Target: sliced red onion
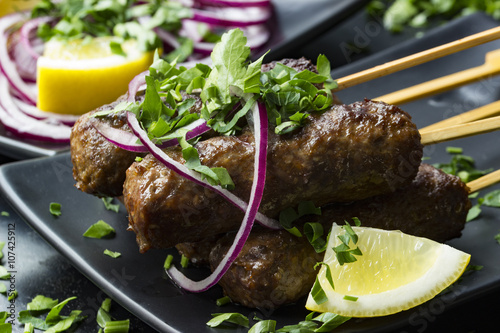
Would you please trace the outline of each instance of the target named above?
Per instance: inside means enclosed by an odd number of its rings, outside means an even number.
[[[242,8],[238,9],[234,8],[217,8],[213,10],[207,10],[193,9],[194,16],[192,20],[218,26],[231,27],[245,27],[258,24],[262,24],[268,21],[271,16],[271,12],[266,9],[258,7],[253,7],[251,8]]]
[[[107,140],[122,149],[134,152],[148,152],[148,148],[142,144],[137,136],[130,132],[109,126],[107,123],[98,121],[94,123],[94,126],[99,133]],[[210,130],[210,127],[207,126],[205,120],[199,119],[184,127],[183,128],[190,131],[186,135],[187,140],[193,139]],[[178,145],[178,139],[171,139],[157,146],[161,149]]]
[[[146,76],[149,72],[147,69],[146,71],[142,72],[137,75],[129,82],[128,89],[128,96],[127,101],[130,102],[135,102],[135,98],[138,91],[140,90],[144,90],[146,82],[145,78]]]
[[[62,114],[54,113],[43,111],[32,105],[26,103],[14,97],[12,100],[19,110],[31,117],[41,120],[46,119],[50,119],[56,122],[64,124],[70,126],[72,126],[80,116],[76,115],[66,114]]]
[[[21,43],[25,50],[32,58],[36,60],[40,55],[33,47],[32,43],[32,39],[31,35],[34,30],[35,29],[42,24],[55,20],[51,17],[39,17],[30,20],[24,23],[20,30],[20,39]]]
[[[15,64],[17,71],[19,75],[24,81],[31,82],[36,82],[36,75],[37,61],[27,53],[24,47],[21,42],[20,33],[19,29],[8,35],[7,39],[8,47],[8,54]],[[37,39],[36,44],[37,42],[36,48],[40,48],[40,45],[43,49],[43,44],[37,45],[43,41]]]
[[[247,38],[247,46],[253,50],[257,49],[263,45],[269,40],[270,34],[269,30],[263,25],[259,24],[246,27],[241,29]],[[200,53],[208,55],[212,52],[215,45],[214,43],[202,42],[195,42],[194,45],[194,52]]]
[[[6,31],[14,24],[20,22],[24,19],[21,13],[14,13],[0,18],[0,69],[14,89],[18,92],[22,99],[31,104],[36,106],[37,95],[35,90],[21,79],[12,60],[9,58]]]
[[[244,211],[247,209],[248,205],[245,201],[236,196],[230,191],[223,189],[219,186],[214,186],[210,184],[205,180],[201,180],[200,175],[189,169],[182,164],[174,160],[164,153],[161,148],[157,146],[148,138],[147,134],[140,126],[135,114],[128,112],[127,115],[129,126],[133,132],[139,139],[153,156],[163,163],[169,168],[183,177],[197,184],[215,191],[235,206]],[[279,222],[260,213],[257,213],[257,220],[262,225],[272,229],[281,229]]]
[[[72,127],[61,124],[56,124],[50,123],[51,119],[42,120],[38,120],[26,115],[17,108],[9,91],[9,85],[5,76],[0,75],[0,119],[7,130],[22,138],[36,140],[41,140],[46,142],[68,144]]]
[[[251,231],[263,194],[265,182],[267,153],[267,115],[264,105],[256,103],[257,107],[253,112],[255,141],[256,144],[254,162],[254,174],[253,181],[248,208],[246,209],[244,218],[232,244],[227,253],[213,272],[206,278],[200,281],[194,281],[188,278],[173,266],[166,271],[177,285],[191,292],[203,292],[215,285],[228,270],[241,251]]]
[[[271,6],[271,1],[269,0],[194,0],[201,5],[216,6],[239,7],[266,7]]]

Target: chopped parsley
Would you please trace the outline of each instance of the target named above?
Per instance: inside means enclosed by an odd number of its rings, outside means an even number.
[[[311,290],[310,294],[313,299],[318,305],[324,303],[328,301],[328,298],[319,281],[319,280],[317,276],[314,284]]]
[[[227,304],[231,302],[231,299],[227,296],[225,296],[216,300],[216,305],[218,306],[222,306]]]
[[[120,205],[118,204],[114,204],[112,203],[114,199],[110,197],[103,197],[102,200],[106,209],[109,210],[113,211],[118,213]]]
[[[192,11],[178,2],[172,1],[161,1],[151,0],[147,1],[117,0],[100,1],[96,0],[82,1],[65,0],[61,1],[41,0],[32,11],[32,17],[49,16],[56,18],[55,25],[51,22],[40,25],[37,35],[45,41],[52,38],[73,39],[80,39],[107,36],[115,36],[124,39],[134,38],[138,41],[139,47],[142,51],[148,51],[161,47],[161,41],[154,31],[157,27],[169,31],[178,31],[182,25],[181,19],[193,17]],[[119,42],[115,41],[110,46],[117,55],[122,52]],[[151,16],[150,20],[139,23],[139,18],[145,16]]]
[[[354,302],[358,300],[358,297],[347,295],[346,295],[342,298],[345,300],[352,301]]]
[[[358,236],[353,230],[350,225],[347,221],[344,222],[347,223],[341,227],[346,231],[343,235],[336,236],[341,240],[341,244],[333,248],[336,255],[338,261],[341,266],[347,263],[351,263],[357,261],[356,256],[361,256],[362,254],[361,250],[357,247],[351,249],[350,243],[357,244],[358,240]]]
[[[447,20],[454,18],[468,15],[473,13],[482,11],[496,19],[500,19],[500,8],[495,1],[459,0],[390,0],[372,0],[367,7],[368,13],[376,17],[383,17],[383,24],[386,29],[395,32],[399,32],[408,26],[416,28],[425,27],[432,18],[436,21]]]
[[[292,225],[295,221],[304,216],[311,215],[321,215],[321,208],[315,206],[313,202],[309,201],[303,201],[305,202],[300,202],[297,208],[297,212],[294,208],[289,207],[281,211],[279,217],[279,222],[283,228],[296,236],[301,237],[302,235],[298,228]],[[316,225],[307,226],[308,230],[304,230],[309,240],[314,247],[319,249],[322,245],[318,242],[321,242],[320,238],[323,234],[323,228]]]
[[[108,256],[112,257],[113,258],[118,258],[122,255],[120,254],[122,253],[113,251],[106,249],[105,249],[103,253]]]
[[[166,270],[170,268],[173,260],[173,256],[172,255],[168,255],[165,260],[164,263],[164,269],[166,269]]]
[[[209,321],[207,322],[207,326],[212,327],[218,327],[225,323],[229,323],[245,327],[249,327],[249,319],[245,316],[239,313],[215,313],[217,314],[212,314],[213,318]]]
[[[100,239],[101,238],[113,236],[115,233],[115,229],[111,226],[102,220],[99,220],[99,221],[92,225],[87,229],[83,235],[85,237],[92,238],[96,238]]]
[[[8,280],[10,277],[11,276],[7,269],[2,265],[0,265],[0,279],[4,280]]]
[[[494,236],[496,237],[494,237],[498,244],[500,244],[500,233],[499,233]]]
[[[96,320],[100,328],[99,332],[106,332],[125,333],[129,332],[130,326],[130,319],[122,320],[116,320],[110,315],[111,309],[111,298],[106,298],[102,303],[97,313]]]
[[[38,294],[27,306],[27,310],[20,311],[19,314],[18,319],[20,323],[25,325],[30,324],[35,328],[50,333],[60,332],[72,329],[86,318],[79,309],[71,311],[69,315],[61,315],[60,313],[65,306],[77,297],[71,297],[59,303],[58,301]]]
[[[61,215],[61,203],[51,202],[49,206],[49,210],[51,214],[57,217]]]
[[[250,333],[267,333],[271,332],[284,333],[302,333],[325,332],[330,332],[350,319],[352,317],[345,317],[337,314],[326,312],[318,315],[314,312],[312,312],[306,316],[305,320],[293,325],[287,325],[279,329],[276,329],[276,320],[263,320],[255,316],[252,318],[257,322],[247,331]],[[229,326],[226,324],[248,327],[250,326],[250,322],[249,318],[242,314],[238,313],[218,313],[216,314],[212,314],[213,318],[207,323],[208,326],[213,327],[218,327]]]
[[[6,211],[2,211],[0,214],[0,215],[5,217],[9,217],[11,215]]]

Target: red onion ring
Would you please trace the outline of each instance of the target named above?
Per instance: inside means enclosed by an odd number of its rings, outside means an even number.
[[[128,94],[127,101],[130,102],[135,102],[135,98],[138,91],[142,89],[142,88],[146,83],[146,77],[149,73],[148,69],[147,71],[142,72],[137,75],[129,82],[128,89]]]
[[[122,149],[133,152],[139,152],[144,153],[149,151],[147,147],[139,141],[137,136],[130,132],[112,127],[103,122],[95,122],[93,125],[99,133],[107,140]],[[207,126],[205,120],[199,119],[182,128],[190,131],[186,135],[186,139],[189,140],[199,136],[211,129],[211,128]],[[178,145],[178,139],[171,139],[157,146],[161,149]]]
[[[19,13],[14,13],[0,18],[0,69],[14,89],[18,92],[22,99],[31,104],[36,105],[37,96],[35,91],[23,81],[17,72],[15,65],[9,57],[6,33],[7,31],[12,25],[21,21],[24,17]]]
[[[68,144],[71,130],[71,127],[61,124],[50,123],[48,119],[43,120],[38,120],[26,115],[17,108],[9,91],[9,86],[7,78],[0,74],[0,119],[4,126],[12,133],[22,138],[36,140],[42,140],[48,142],[61,144]]]
[[[201,5],[216,6],[239,7],[266,7],[271,6],[271,1],[269,0],[194,0]]]
[[[36,60],[41,55],[36,51],[35,51],[31,43],[32,37],[31,39],[31,34],[33,30],[43,23],[47,23],[55,19],[51,17],[38,17],[25,22],[22,26],[20,30],[20,40],[21,44],[31,57]]]
[[[267,114],[265,108],[262,104],[256,102],[257,108],[253,111],[255,141],[256,145],[254,163],[254,174],[252,188],[248,206],[245,212],[245,216],[230,248],[222,260],[213,272],[206,278],[200,281],[194,281],[188,278],[179,271],[175,266],[171,266],[167,271],[172,280],[184,289],[193,292],[203,292],[215,285],[228,270],[241,251],[251,231],[263,194],[265,182],[267,155]]]
[[[253,25],[262,24],[266,23],[271,16],[271,11],[256,7],[254,8],[237,9],[227,8],[221,8],[214,10],[208,10],[192,9],[194,15],[192,20],[218,26],[229,27],[245,27]]]
[[[26,103],[16,98],[12,98],[13,102],[20,111],[33,118],[40,120],[53,120],[54,122],[58,122],[70,126],[72,126],[80,116],[79,115],[63,114],[54,113],[43,111],[32,105]]]

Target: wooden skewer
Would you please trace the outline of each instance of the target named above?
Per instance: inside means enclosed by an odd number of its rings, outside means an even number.
[[[338,79],[337,80],[338,86],[337,90],[343,89],[380,77],[417,65],[472,47],[495,40],[500,38],[500,27],[496,27],[455,41],[393,61],[385,64]]]
[[[485,63],[482,65],[429,81],[407,88],[378,97],[372,99],[392,104],[398,105],[402,104],[450,90],[466,84],[474,82],[500,73],[500,50],[487,52],[485,59]]]
[[[479,134],[491,132],[500,129],[500,116],[490,118],[476,121],[471,123],[461,124],[439,129],[428,131],[420,131],[422,144],[426,145],[438,143]]]
[[[425,127],[419,131],[424,132],[435,130],[442,128],[474,121],[494,116],[500,114],[500,101],[497,101],[484,106],[483,106],[461,114],[446,119]]]
[[[470,182],[466,183],[469,188],[471,193],[478,191],[484,188],[500,182],[500,170],[497,170]]]

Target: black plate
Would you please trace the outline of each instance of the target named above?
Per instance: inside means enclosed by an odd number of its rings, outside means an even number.
[[[272,33],[270,40],[256,53],[256,57],[271,49],[265,58],[269,61],[284,57],[293,47],[297,47],[334,26],[364,5],[368,0],[315,0],[303,1],[273,0],[274,8],[274,16],[269,25]],[[46,156],[52,156],[68,150],[68,145],[57,145],[17,138],[2,131],[0,122],[0,153],[15,159],[23,159]]]
[[[61,154],[53,157],[18,162],[0,167],[1,190],[20,215],[54,247],[66,256],[85,275],[99,287],[127,309],[160,332],[242,332],[238,330],[209,329],[205,324],[211,317],[211,313],[236,311],[251,316],[255,311],[258,317],[269,317],[278,321],[278,327],[299,322],[307,314],[303,302],[274,311],[254,310],[234,305],[218,308],[214,300],[222,295],[220,288],[216,287],[203,294],[185,294],[171,284],[165,276],[162,267],[166,255],[175,251],[152,251],[139,255],[133,233],[126,231],[127,221],[123,206],[118,214],[105,210],[100,200],[74,189],[69,154]],[[448,242],[452,246],[472,254],[472,264],[485,266],[483,270],[469,274],[451,288],[450,293],[438,297],[417,308],[395,315],[380,318],[352,320],[342,326],[338,332],[385,332],[396,330],[420,331],[440,313],[500,288],[500,247],[493,237],[500,231],[500,210],[485,208],[481,218],[467,224],[462,237]],[[344,101],[349,102],[366,97],[375,97],[411,84],[420,82],[461,69],[475,66],[483,62],[485,52],[498,48],[500,41],[485,45],[343,91],[338,94]],[[497,99],[500,92],[500,80],[490,79],[431,98],[405,105],[404,109],[410,112],[420,127],[443,118],[450,111],[462,112]],[[457,21],[414,42],[401,45],[361,62],[334,72],[336,78],[451,40],[496,26],[496,22],[480,15]],[[464,147],[465,153],[475,157],[479,168],[500,168],[500,154],[497,147],[500,133],[483,135],[454,141],[452,145]],[[81,236],[88,226],[101,218],[116,228],[117,234],[114,239],[100,240],[87,239]],[[448,161],[444,143],[428,147],[425,154],[433,162]],[[49,213],[49,205],[52,201],[62,203],[62,216],[56,218]],[[121,258],[112,259],[102,254],[105,248],[123,253]],[[188,272],[193,278],[202,277],[206,270],[189,268]]]

